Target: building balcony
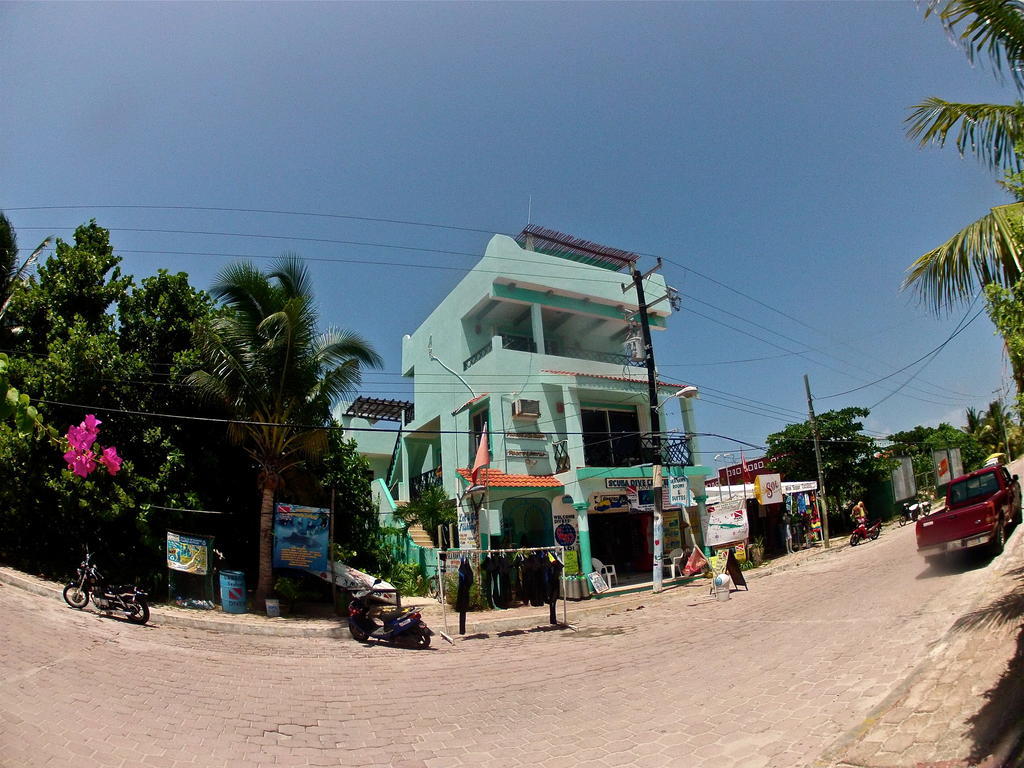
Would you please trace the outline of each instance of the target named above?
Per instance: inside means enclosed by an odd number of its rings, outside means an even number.
[[[442,486],[442,468],[438,466],[419,475],[414,476],[410,479],[409,490],[410,500],[416,500],[423,492],[432,487],[438,487]]]
[[[608,363],[616,366],[645,367],[645,361],[634,361],[624,353],[601,351],[564,343],[557,340],[544,340],[544,354],[557,357]],[[531,337],[511,334],[500,334],[501,348],[516,351],[521,351],[534,353],[538,351],[536,343]],[[463,362],[463,371],[467,370],[492,352],[494,345],[493,340],[477,350]]]
[[[585,467],[627,467],[651,464],[654,448],[654,440],[652,434],[628,435],[602,433],[584,435],[584,451]],[[675,466],[693,466],[693,460],[689,439],[685,436],[667,436],[663,435],[661,439],[661,465],[666,467]]]

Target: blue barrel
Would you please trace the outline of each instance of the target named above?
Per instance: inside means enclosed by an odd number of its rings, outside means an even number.
[[[222,608],[226,613],[241,614],[247,612],[244,571],[220,571],[220,587]]]

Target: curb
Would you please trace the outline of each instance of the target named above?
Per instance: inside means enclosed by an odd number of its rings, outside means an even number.
[[[246,621],[206,618],[201,615],[181,615],[178,610],[151,605],[151,623],[230,634],[303,638],[345,638],[349,636],[347,623],[323,619],[314,620],[300,624],[287,618]],[[705,586],[704,580],[698,579],[673,586],[658,594],[650,592],[637,592],[595,600],[570,601],[568,624],[572,625],[582,617],[599,613],[610,614],[621,608],[638,605],[648,600],[660,600],[675,594],[681,589]],[[529,632],[565,626],[560,623],[551,626],[546,614],[533,617],[512,616],[507,618],[486,616],[475,622],[468,615],[466,635],[515,631]],[[31,576],[9,567],[0,566],[0,583],[40,596],[62,601],[62,585]],[[822,548],[795,562],[769,565],[743,573],[748,581],[799,568],[803,564],[815,561],[842,548],[837,544],[829,549]],[[408,605],[434,605],[433,600],[426,603],[410,598]],[[430,615],[430,621],[440,624],[441,616]],[[435,631],[440,631],[440,627],[432,626]],[[537,619],[533,624],[528,623],[533,618]]]
[[[183,616],[158,606],[151,606],[151,623],[158,625],[162,624],[225,633],[285,637],[348,637],[347,624],[288,626],[289,619],[266,619],[267,622],[284,622],[280,624],[270,623],[263,625],[253,623],[203,618],[199,616]],[[62,601],[62,587],[28,576],[8,567],[0,567],[0,583],[40,596]]]

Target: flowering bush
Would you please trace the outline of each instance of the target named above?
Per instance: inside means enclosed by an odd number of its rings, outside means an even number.
[[[98,464],[102,464],[110,475],[115,475],[121,468],[122,458],[118,456],[115,447],[102,448],[98,446],[94,447],[98,438],[100,421],[92,414],[88,414],[78,426],[70,425],[66,437],[69,449],[63,456],[70,470],[75,474],[83,478],[87,477],[96,469]]]

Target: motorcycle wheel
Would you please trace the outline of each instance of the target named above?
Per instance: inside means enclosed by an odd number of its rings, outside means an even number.
[[[146,601],[141,598],[136,598],[135,602],[129,604],[128,608],[127,617],[128,621],[135,624],[143,625],[147,623],[150,617],[150,610]]]
[[[431,642],[430,635],[425,629],[419,628],[416,633],[416,639],[417,647],[424,649],[428,648]]]
[[[350,633],[353,639],[359,642],[365,642],[369,639],[369,634],[359,626],[350,621],[349,625]]]
[[[850,546],[857,546],[859,542],[859,536],[856,534],[852,534],[850,540]]]
[[[899,527],[904,527],[909,521],[907,517],[901,515],[901,516],[898,522]]]
[[[89,593],[81,588],[76,584],[72,583],[65,586],[63,593],[63,597],[69,606],[76,609],[81,609],[85,607],[89,600]]]
[[[871,534],[870,538],[873,540],[877,540],[880,536],[881,528],[879,527],[874,530]]]

